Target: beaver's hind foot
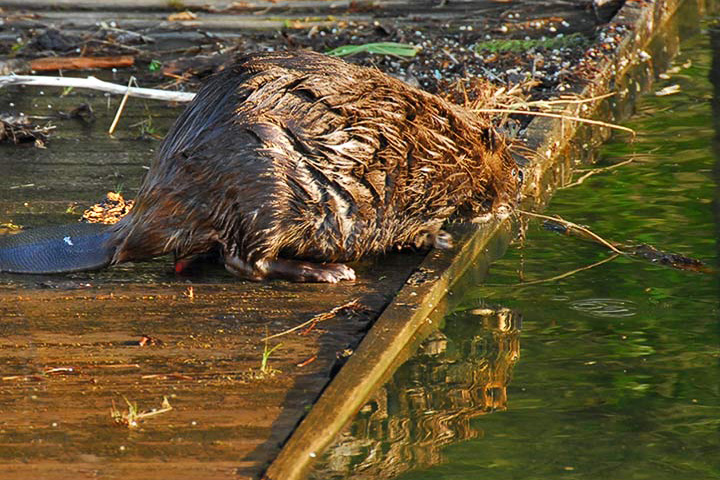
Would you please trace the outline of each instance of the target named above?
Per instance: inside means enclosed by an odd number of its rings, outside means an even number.
[[[265,259],[259,261],[252,265],[236,257],[225,258],[225,265],[227,270],[240,277],[256,281],[268,279],[283,279],[298,282],[321,283],[337,283],[344,280],[354,281],[356,277],[354,270],[346,265],[338,263],[314,263],[280,258],[271,260]]]

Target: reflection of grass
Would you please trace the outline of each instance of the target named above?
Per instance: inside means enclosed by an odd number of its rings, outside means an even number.
[[[543,39],[531,39],[527,40],[517,39],[509,39],[505,40],[495,39],[479,43],[475,47],[475,51],[485,51],[494,53],[507,52],[520,52],[534,48],[553,49],[571,47],[579,47],[589,43],[588,39],[578,33],[574,33],[561,37],[555,37]]]
[[[409,44],[389,42],[378,42],[376,43],[370,43],[359,45],[345,45],[326,52],[329,55],[341,57],[348,56],[364,52],[374,54],[390,55],[400,57],[414,57],[420,48]]]

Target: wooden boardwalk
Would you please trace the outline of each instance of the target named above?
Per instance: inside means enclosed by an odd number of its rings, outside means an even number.
[[[0,274],[0,479],[151,478],[175,479],[256,478],[272,461],[301,418],[311,412],[270,471],[273,479],[301,478],[310,451],[327,445],[378,384],[398,366],[442,316],[446,292],[472,261],[489,249],[500,252],[508,240],[507,229],[499,228],[505,235],[490,242],[489,235],[465,235],[455,251],[445,255],[394,254],[355,265],[360,278],[354,284],[300,285],[283,282],[253,283],[237,281],[219,268],[210,268],[192,277],[175,277],[170,258],[125,265],[102,272],[58,276],[20,277]],[[180,109],[156,103],[132,102],[122,121],[124,127],[112,138],[105,133],[118,101],[97,93],[72,92],[62,97],[48,91],[15,87],[0,90],[0,111],[21,111],[35,116],[89,102],[98,116],[92,127],[71,121],[61,122],[46,150],[0,145],[0,222],[29,226],[75,222],[83,206],[99,201],[107,190],[121,188],[132,198],[158,141],[137,139],[140,133],[163,133]],[[438,1],[396,1],[375,2],[378,8],[357,9],[358,2],[336,1],[255,2],[251,10],[230,16],[201,9],[185,31],[228,31],[245,28],[276,28],[295,16],[307,23],[378,17],[433,22],[452,17],[491,23],[512,9],[545,8],[548,2],[451,1],[443,8]],[[119,17],[126,29],[154,25],[169,14],[166,1],[119,0],[114,2],[0,0],[0,6],[12,12],[30,9],[40,16],[16,18],[22,29],[47,20],[77,31]],[[531,145],[548,154],[531,167],[527,193],[545,198],[571,169],[566,154],[583,148],[569,141],[578,130],[564,121],[534,122],[529,130]],[[110,409],[127,412],[126,398],[142,412],[161,407],[166,397],[173,410],[149,418],[134,429],[114,423]],[[265,335],[278,333],[355,300],[363,307],[354,313],[345,311],[317,325],[306,335],[290,334],[264,342]],[[370,324],[385,310],[355,355],[324,393],[315,411],[310,408],[345,354],[354,350]],[[653,31],[641,31],[624,52],[631,66]],[[268,361],[275,374],[260,373],[263,350],[280,344]],[[587,92],[603,93],[615,73],[601,77]],[[183,1],[188,6],[212,4],[221,9],[232,2]],[[653,13],[659,26],[668,14],[659,6]],[[678,2],[660,2],[671,12]],[[578,6],[564,1],[560,8],[570,10]],[[608,114],[606,103],[598,106],[600,114]]]

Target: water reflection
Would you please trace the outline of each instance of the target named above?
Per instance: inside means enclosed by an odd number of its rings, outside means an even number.
[[[351,425],[341,434],[316,467],[311,478],[322,479],[393,478],[408,470],[436,465],[443,461],[442,449],[450,444],[474,438],[481,434],[470,425],[473,418],[507,408],[507,390],[513,367],[520,355],[521,315],[508,309],[477,309],[449,317],[445,328],[426,339],[415,356],[398,369],[395,374],[361,410]]]

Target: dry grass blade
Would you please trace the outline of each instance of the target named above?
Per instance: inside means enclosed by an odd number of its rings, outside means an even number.
[[[128,98],[130,93],[130,88],[134,85],[138,87],[135,77],[131,76],[128,82],[127,89],[122,99],[115,116],[113,121],[108,131],[108,134],[112,135],[114,132],[124,109]]]
[[[358,298],[339,306],[335,307],[329,311],[314,316],[309,320],[289,329],[276,334],[264,337],[262,340],[265,341],[288,334],[314,324],[331,319],[342,313],[349,312],[358,312],[367,310],[366,306],[360,303]]]
[[[530,101],[517,104],[506,105],[507,108],[516,108],[521,106],[525,108],[533,107],[540,108],[550,108],[555,105],[583,104],[593,102],[614,96],[617,92],[611,92],[606,94],[585,98],[559,98],[555,100],[542,100]]]
[[[601,121],[582,118],[582,117],[571,116],[562,114],[545,112],[538,112],[527,110],[496,108],[481,108],[474,110],[479,113],[488,113],[521,114],[562,119],[604,127],[629,132],[634,137],[636,136],[636,132],[632,129],[619,125]]]

